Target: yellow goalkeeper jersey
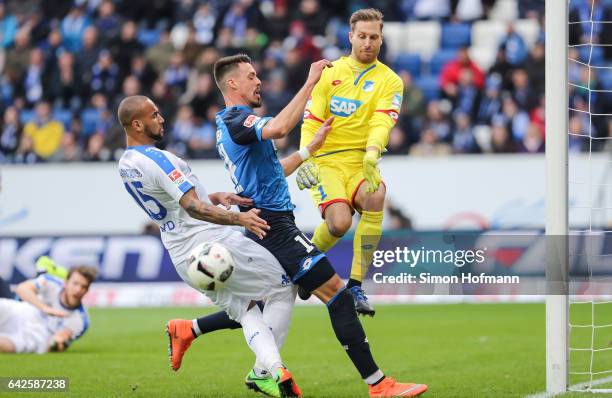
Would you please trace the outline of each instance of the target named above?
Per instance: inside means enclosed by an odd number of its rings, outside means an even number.
[[[354,149],[363,150],[370,146],[376,146],[382,151],[387,145],[389,132],[398,119],[403,93],[403,81],[389,67],[378,61],[368,65],[360,63],[349,57],[343,57],[333,62],[334,67],[325,69],[320,80],[316,85],[306,106],[301,133],[301,148],[309,143],[324,120],[331,116],[335,117],[330,134],[317,155],[326,154]]]

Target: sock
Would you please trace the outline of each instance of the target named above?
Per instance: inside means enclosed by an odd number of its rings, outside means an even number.
[[[262,378],[264,378],[271,377],[270,372],[256,365],[253,368],[253,370],[256,376]]]
[[[379,370],[374,373],[368,377],[364,379],[364,382],[372,386],[375,386],[385,379],[385,377],[382,371],[380,370]]]
[[[217,330],[242,328],[241,324],[233,320],[223,311],[219,311],[219,312],[206,316],[197,319],[192,326],[192,330],[196,338],[197,337],[202,334],[206,334]],[[256,303],[260,310],[264,308],[264,303],[261,301],[257,301]]]
[[[364,380],[368,378],[380,370],[376,364],[372,356],[367,338],[355,311],[353,299],[350,293],[345,289],[343,289],[327,303],[329,313],[333,329],[339,342],[343,346],[354,365],[357,369]]]
[[[272,333],[264,322],[262,313],[258,306],[254,306],[242,317],[241,322],[244,335],[248,346],[254,353],[256,357],[256,366],[261,369],[267,370],[275,375],[277,371],[282,365],[282,361]]]
[[[268,326],[274,337],[277,348],[281,349],[287,335],[290,324],[293,306],[296,295],[296,286],[292,289],[287,289],[280,294],[273,295],[268,298],[262,311],[264,323]],[[260,374],[264,365],[256,359],[253,369],[259,377],[266,377],[271,374],[265,372]]]
[[[317,248],[323,252],[327,252],[330,248],[334,246],[340,238],[333,235],[330,232],[326,222],[324,221],[316,228],[312,238],[312,242],[314,243]]]
[[[369,266],[372,261],[374,251],[377,249],[382,232],[383,211],[375,212],[363,211],[355,232],[353,243],[353,259],[350,278],[361,282],[366,275]]]
[[[347,284],[347,289],[350,289],[355,286],[360,286],[361,288],[362,282],[363,281],[353,279],[349,279],[348,283]]]
[[[287,289],[280,294],[276,294],[269,297],[265,304],[262,311],[263,315],[263,319],[265,323],[271,331],[274,337],[277,346],[279,350],[282,348],[290,325],[293,307],[296,295],[296,286],[292,289]]]
[[[202,334],[202,332],[199,327],[198,323],[198,319],[193,319],[192,322],[192,332],[195,338],[196,338]]]
[[[236,329],[241,327],[241,324],[233,320],[229,317],[225,311],[220,311],[207,316],[196,319],[192,328],[194,335],[198,336],[202,334],[213,332],[217,330],[228,329]],[[196,331],[196,324],[198,329]]]

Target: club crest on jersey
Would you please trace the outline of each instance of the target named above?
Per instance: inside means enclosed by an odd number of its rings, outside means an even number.
[[[330,112],[336,116],[347,117],[352,115],[359,107],[362,103],[361,101],[355,100],[334,96],[332,96],[330,103]]]
[[[254,115],[249,115],[245,120],[242,125],[248,128],[252,127],[260,118],[258,116]]]
[[[363,91],[367,93],[372,91],[374,88],[374,81],[366,80],[364,83],[363,87]]]

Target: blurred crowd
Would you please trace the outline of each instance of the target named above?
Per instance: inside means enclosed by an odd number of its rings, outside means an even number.
[[[164,115],[166,136],[160,145],[186,158],[215,158],[215,114],[223,105],[212,76],[212,66],[219,57],[243,51],[252,57],[263,83],[263,114],[277,114],[304,82],[310,63],[320,58],[336,59],[350,51],[347,35],[349,14],[360,7],[377,7],[385,14],[385,22],[436,20],[443,24],[471,24],[486,17],[499,0],[259,0],[17,0],[0,2],[0,111],[3,119],[0,135],[0,163],[27,163],[62,161],[109,161],[119,159],[125,146],[124,134],[114,115],[118,104],[126,95],[143,94],[152,97]],[[485,70],[470,58],[468,45],[461,44],[434,76],[439,86],[431,93],[416,84],[410,68],[395,68],[406,85],[400,120],[390,134],[389,154],[423,156],[469,153],[543,152],[544,144],[544,31],[534,45],[528,46],[510,23],[491,67]],[[611,108],[610,73],[597,76],[594,68],[584,67],[596,58],[609,67],[612,47],[586,46],[590,51],[586,60],[581,43],[604,43],[611,38],[610,24],[571,23],[570,39],[575,46],[569,54],[578,61],[570,64],[570,148],[575,151],[611,150],[612,124],[607,114]],[[576,21],[612,21],[611,4],[602,0],[572,0],[572,17]],[[542,27],[544,1],[516,0],[519,17],[535,19]],[[298,147],[298,132],[276,143],[281,152],[288,152]],[[392,66],[395,62],[383,47],[380,59]]]

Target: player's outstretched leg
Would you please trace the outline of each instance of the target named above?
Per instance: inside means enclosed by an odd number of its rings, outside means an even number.
[[[375,397],[418,396],[427,390],[427,385],[414,385],[414,383],[399,383],[393,379],[386,377],[376,364],[370,350],[369,343],[355,309],[353,298],[338,275],[334,273],[330,263],[326,258],[322,258],[309,272],[302,276],[298,283],[308,289],[327,305],[332,327],[339,342],[345,349],[349,357],[365,382],[369,387],[370,395]],[[322,285],[320,280],[326,280]]]
[[[181,367],[183,357],[194,339],[204,334],[210,333],[218,330],[231,329],[237,329],[242,327],[241,324],[231,319],[224,310],[192,320],[182,320],[178,319],[169,321],[166,327],[166,332],[169,337],[169,343],[168,350],[172,369],[176,371]],[[260,309],[264,307],[262,302],[256,302]],[[186,333],[187,322],[192,333]]]

